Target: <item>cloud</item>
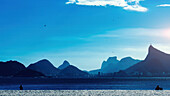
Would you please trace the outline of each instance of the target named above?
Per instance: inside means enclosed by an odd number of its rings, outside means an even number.
[[[162,5],[157,5],[157,7],[170,7],[170,4],[160,4]]]
[[[142,12],[146,12],[148,9],[144,7],[142,7],[139,3],[140,1],[144,1],[142,0],[69,0],[69,1],[65,3],[67,4],[75,4],[79,5],[94,6],[108,6],[106,5],[112,6],[123,7],[123,9],[128,10],[130,10]]]
[[[107,37],[105,38],[111,37],[109,38],[115,37],[119,37],[119,35],[111,34],[113,35],[102,34],[100,35],[96,35],[92,37]]]
[[[133,38],[138,38],[138,39],[142,37],[144,39],[159,39],[157,38],[164,40],[170,41],[170,28],[162,28],[158,29],[146,28],[127,28],[123,29],[120,29],[112,31],[109,31],[105,33],[96,35],[92,37],[101,38],[130,38],[135,39]]]
[[[137,33],[133,33],[134,35],[139,36],[146,36],[151,37],[160,38],[168,40],[170,40],[170,29],[169,28],[161,29],[146,29],[142,28],[144,29],[140,28],[142,29],[137,29],[139,30],[135,32]]]
[[[140,52],[138,51],[145,52],[145,50],[146,52],[145,47],[141,47],[143,48],[139,47],[140,48],[133,47],[127,47],[125,48],[120,48],[120,50],[130,52]]]

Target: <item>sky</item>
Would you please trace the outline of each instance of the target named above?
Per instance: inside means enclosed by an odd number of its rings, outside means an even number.
[[[117,56],[119,60],[122,58],[129,56],[138,59],[142,60],[146,57],[149,45],[151,44],[155,47],[167,53],[170,53],[170,11],[170,0],[101,0],[26,0],[0,0],[0,61],[16,60],[22,63],[27,66],[32,63],[34,63],[42,59],[49,59],[57,68],[65,60],[69,61],[73,65],[74,65],[83,70],[90,70],[97,69],[101,67],[101,63],[109,57]]]

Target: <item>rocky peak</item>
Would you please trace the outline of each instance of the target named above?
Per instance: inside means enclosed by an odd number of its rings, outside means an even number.
[[[66,60],[65,60],[62,65],[61,65],[57,68],[61,70],[64,69],[70,65],[70,63]]]

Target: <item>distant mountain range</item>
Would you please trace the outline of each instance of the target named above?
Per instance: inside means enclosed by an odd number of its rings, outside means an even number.
[[[87,77],[89,73],[82,71],[76,67],[72,65],[67,61],[66,60],[57,68],[49,61],[46,59],[42,59],[44,60],[41,60],[35,63],[31,64],[26,68],[22,63],[15,61],[0,62],[0,76],[4,77],[8,76],[9,78],[9,76],[14,77],[44,77],[48,76],[57,77],[63,78],[61,77],[68,78],[72,78]]]
[[[93,74],[98,74],[98,72],[105,73],[112,73],[117,72],[121,70],[126,70],[124,69],[128,68],[133,65],[139,62],[140,62],[140,60],[134,59],[130,57],[127,57],[123,58],[119,61],[116,56],[114,57],[110,57],[106,60],[108,61],[103,61],[101,68],[102,69],[93,70],[88,73]]]
[[[124,70],[129,67],[141,61],[139,60],[137,60],[130,57],[126,57],[120,60],[121,61],[117,60],[117,57],[109,57],[107,61],[103,61],[101,69],[102,74],[103,73],[112,73],[117,72],[121,70]]]
[[[0,77],[49,77],[68,78],[82,78],[86,77],[93,76],[96,74],[114,74],[111,76],[119,76],[117,77],[124,76],[170,76],[170,54],[167,54],[155,48],[151,45],[150,44],[148,51],[148,53],[146,57],[143,61],[131,58],[132,57],[127,57],[123,58],[120,60],[118,60],[116,56],[114,57],[110,57],[105,61],[103,61],[103,62],[100,69],[93,70],[88,72],[87,71],[83,71],[72,65],[67,61],[66,60],[57,68],[49,61],[46,59],[41,60],[35,63],[31,64],[26,68],[23,64],[17,61],[14,61],[0,62]]]

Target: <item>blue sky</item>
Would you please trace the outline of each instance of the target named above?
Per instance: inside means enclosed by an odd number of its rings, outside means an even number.
[[[170,53],[170,43],[169,45],[170,37],[170,0],[157,0],[155,3],[155,0],[75,0],[30,0],[26,1],[20,0],[1,0],[0,3],[0,48],[0,61],[17,60],[23,63],[27,66],[31,63],[33,63],[41,59],[45,58],[49,59],[57,68],[64,60],[68,60],[71,64],[75,65],[81,69],[88,70],[100,68],[102,61],[106,59],[111,56],[116,56],[120,59],[124,57],[129,56],[133,57],[137,59],[144,59],[147,53],[147,49],[150,44],[163,51]]]

